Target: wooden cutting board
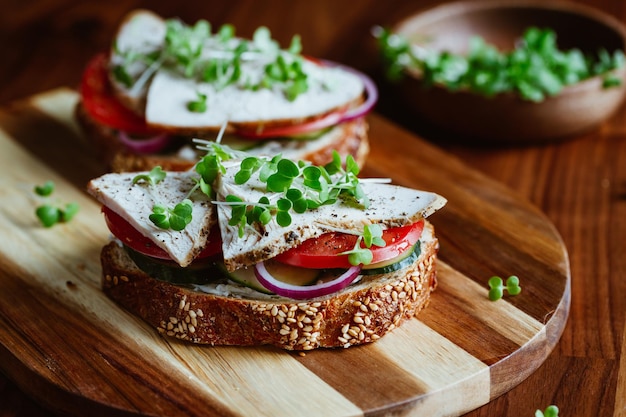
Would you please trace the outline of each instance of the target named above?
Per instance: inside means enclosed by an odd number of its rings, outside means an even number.
[[[449,199],[446,207],[431,217],[440,239],[439,285],[428,308],[420,316],[373,344],[349,349],[319,350],[302,355],[269,348],[201,347],[164,339],[138,319],[120,309],[100,292],[99,250],[109,237],[97,204],[83,191],[88,180],[104,171],[71,118],[77,95],[70,89],[58,89],[0,109],[0,341],[0,369],[28,393],[52,409],[71,415],[230,416],[309,416],[408,415],[455,416],[477,408],[514,387],[540,366],[558,341],[567,319],[570,299],[570,275],[567,251],[554,227],[541,212],[503,186],[471,170],[457,160],[377,115],[370,115],[372,150],[363,176],[391,177],[398,184],[437,192]],[[73,221],[44,230],[35,218],[34,209],[39,202],[31,188],[50,179],[56,181],[55,202],[78,202],[82,209]],[[494,302],[487,299],[487,280],[493,275],[507,277],[514,274],[519,276],[523,293]]]

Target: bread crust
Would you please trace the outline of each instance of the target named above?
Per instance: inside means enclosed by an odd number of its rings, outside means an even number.
[[[421,244],[421,254],[412,265],[389,274],[364,277],[360,282],[332,295],[308,300],[260,297],[256,298],[239,298],[205,293],[188,286],[178,286],[152,278],[138,268],[119,244],[113,241],[104,247],[101,254],[103,291],[113,300],[157,329],[161,335],[200,344],[248,346],[271,345],[282,349],[299,351],[320,348],[348,347],[373,342],[416,315],[428,304],[431,292],[436,288],[436,271],[435,266],[438,244],[432,225],[427,222]]]
[[[182,158],[174,154],[137,154],[130,151],[118,140],[116,129],[100,124],[89,115],[80,100],[75,107],[75,117],[79,125],[100,156],[111,172],[125,172],[148,171],[157,165],[168,171],[182,171],[192,168],[196,161]],[[308,161],[316,165],[323,165],[332,161],[332,154],[335,149],[344,158],[348,155],[352,155],[359,166],[363,166],[369,153],[368,125],[364,118],[344,123],[343,132],[334,142],[307,152],[303,152],[296,158]]]

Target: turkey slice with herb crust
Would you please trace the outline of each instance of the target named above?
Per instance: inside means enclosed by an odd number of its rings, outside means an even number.
[[[138,175],[149,175],[148,172],[118,174],[114,173],[104,175],[89,182],[87,188],[88,192],[104,205],[119,215],[133,226],[143,235],[149,238],[159,247],[166,251],[174,261],[183,267],[188,266],[206,245],[211,228],[216,222],[215,208],[211,203],[209,197],[198,188],[189,195],[190,190],[195,187],[198,176],[193,170],[184,172],[168,172],[163,180],[155,184],[142,180],[133,185],[133,179]],[[161,205],[171,208],[182,202],[185,198],[190,198],[192,206],[192,220],[182,231],[158,228],[149,218],[155,205]]]
[[[428,216],[445,205],[446,199],[435,193],[410,189],[395,185],[363,181],[361,186],[369,201],[369,207],[365,208],[353,198],[339,198],[334,204],[326,205],[300,213],[293,213],[291,224],[285,227],[281,226],[274,220],[263,226],[257,223],[245,228],[243,237],[239,237],[239,228],[228,224],[232,216],[232,206],[218,203],[217,208],[223,244],[224,265],[231,271],[266,260],[297,246],[306,240],[334,231],[352,234],[362,233],[366,224],[380,224],[384,229],[412,224]],[[280,195],[267,192],[265,183],[254,177],[244,184],[236,184],[235,175],[239,170],[241,161],[229,162],[225,164],[226,172],[218,178],[215,188],[219,201],[224,202],[227,196],[235,196],[246,202],[258,202],[261,197],[266,196],[274,204]]]

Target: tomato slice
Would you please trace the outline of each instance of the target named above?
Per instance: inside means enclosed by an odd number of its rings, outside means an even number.
[[[260,140],[275,137],[283,137],[294,136],[321,130],[328,127],[333,126],[341,122],[347,110],[346,108],[341,108],[322,117],[309,122],[295,125],[272,127],[257,130],[251,129],[238,129],[235,133],[241,137],[250,140]]]
[[[123,218],[113,211],[105,206],[101,207],[107,226],[113,235],[126,245],[137,252],[150,257],[165,260],[172,260],[167,252],[154,244],[152,240],[143,235],[128,222]],[[210,236],[215,236],[218,238],[210,239],[206,247],[195,259],[200,259],[215,255],[222,252],[222,242],[219,229],[217,225],[211,229]]]
[[[279,255],[274,259],[286,264],[308,268],[348,268],[352,266],[349,262],[348,256],[338,254],[354,249],[358,236],[336,232],[324,234],[317,238],[307,240],[297,247]],[[374,246],[370,247],[373,257],[372,263],[381,262],[398,256],[411,248],[419,239],[423,231],[424,221],[422,220],[413,224],[384,230],[382,237],[387,244],[383,247]]]
[[[144,118],[131,111],[119,102],[113,93],[108,74],[108,56],[104,53],[100,53],[89,61],[85,70],[81,81],[80,90],[81,98],[83,105],[92,118],[104,125],[133,134],[140,135],[150,135],[156,133],[155,130],[148,127]]]

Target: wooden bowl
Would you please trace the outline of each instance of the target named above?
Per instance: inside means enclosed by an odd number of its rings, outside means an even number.
[[[512,93],[504,93],[490,98],[466,91],[451,92],[441,85],[425,87],[418,73],[408,73],[401,86],[401,93],[422,118],[449,132],[490,143],[517,144],[556,141],[595,128],[619,108],[626,90],[626,68],[622,67],[614,73],[623,81],[620,87],[603,88],[601,75],[564,88],[561,93],[536,103],[524,100]],[[469,38],[476,35],[502,50],[510,50],[528,27],[550,28],[556,32],[558,48],[562,50],[577,48],[586,53],[596,53],[601,47],[610,52],[626,49],[626,31],[621,23],[609,16],[592,8],[569,2],[550,0],[516,0],[510,1],[468,0],[441,5],[409,17],[391,29],[425,47],[461,54],[466,52]]]

